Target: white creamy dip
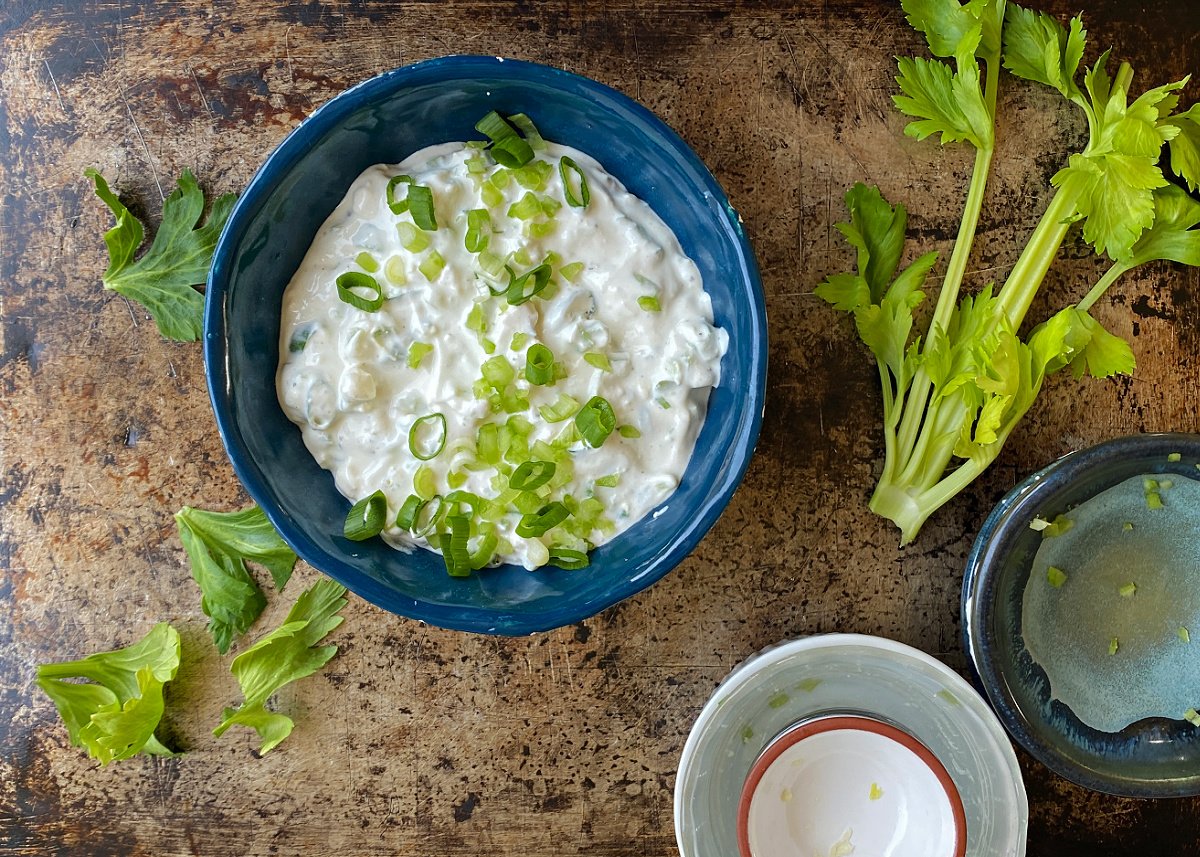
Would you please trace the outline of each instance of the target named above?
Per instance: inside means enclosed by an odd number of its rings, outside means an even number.
[[[382,489],[389,504],[384,539],[398,548],[437,546],[393,524],[409,495],[465,491],[486,499],[497,499],[508,485],[504,472],[480,460],[480,429],[489,423],[527,428],[526,443],[554,443],[568,462],[559,466],[558,479],[538,489],[538,497],[575,504],[593,498],[590,532],[553,529],[539,537],[523,538],[515,533],[522,514],[515,507],[491,518],[498,546],[490,562],[514,562],[531,569],[548,562],[550,546],[589,548],[607,541],[649,513],[675,490],[692,452],[729,337],[716,327],[698,269],[660,218],[587,154],[549,143],[535,157],[552,166],[540,189],[529,190],[475,146],[449,143],[420,150],[398,165],[375,165],[359,176],[319,232],[282,298],[278,398],[317,462],[332,473],[339,491],[354,502]],[[470,209],[489,209],[488,247],[492,271],[498,257],[519,275],[549,259],[553,276],[545,292],[515,306],[488,288],[504,289],[506,272],[493,279],[464,242]],[[596,449],[572,435],[572,417],[549,423],[538,407],[570,407],[565,393],[581,406],[597,395],[610,403],[618,428]],[[410,210],[394,215],[387,203],[388,180],[403,173],[432,191],[438,229],[417,231]],[[368,273],[379,283],[384,301],[377,311],[364,311],[340,299],[335,279],[349,271]],[[425,462],[412,455],[409,435],[415,421],[435,413],[446,419],[445,447]],[[538,342],[550,349],[562,375],[552,386],[531,384],[525,377],[527,349]],[[506,359],[514,373],[504,411],[481,379],[481,365],[497,356]],[[558,163],[564,155],[575,161],[586,178],[591,200],[583,208],[567,205]],[[530,193],[546,211],[525,221],[507,212]]]

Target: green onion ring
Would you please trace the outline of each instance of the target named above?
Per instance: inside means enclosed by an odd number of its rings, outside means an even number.
[[[410,494],[406,499],[400,508],[396,520],[395,525],[400,529],[411,532],[413,528],[415,520],[426,503],[425,501],[415,494]]]
[[[414,180],[411,176],[405,175],[396,175],[389,182],[386,189],[386,201],[389,208],[393,214],[401,214],[409,209],[410,202],[407,198],[399,200],[395,199],[394,193],[397,186],[403,182],[413,186]]]
[[[418,459],[422,461],[430,460],[440,454],[445,447],[447,435],[447,423],[444,413],[438,412],[423,416],[415,420],[408,433],[408,442],[411,453]],[[436,438],[436,442],[422,444],[419,435],[426,426],[440,425],[440,433]]]
[[[542,535],[566,519],[570,515],[569,511],[563,503],[558,501],[554,501],[541,507],[537,512],[523,515],[516,528],[516,535],[525,538],[537,537]]]
[[[441,533],[438,537],[448,575],[455,577],[464,577],[469,576],[471,569],[470,555],[468,550],[469,530],[469,519],[464,515],[452,514],[447,517],[447,522],[450,528],[450,533]]]
[[[532,459],[525,461],[516,468],[509,478],[509,488],[520,491],[532,491],[546,484],[553,477],[556,470],[556,464],[550,461]]]
[[[426,186],[414,184],[410,187],[407,200],[412,217],[415,224],[424,231],[433,231],[438,228],[435,215],[432,191]]]
[[[502,166],[513,169],[523,166],[533,160],[534,156],[533,149],[527,141],[514,134],[494,142],[490,151],[497,162]]]
[[[554,379],[554,356],[552,351],[546,346],[540,343],[535,343],[528,348],[526,355],[525,377],[532,384],[542,386],[552,383]]]
[[[548,264],[543,263],[531,269],[519,277],[512,279],[506,290],[507,302],[511,305],[515,306],[523,304],[543,291],[549,283],[552,272]],[[532,278],[533,284],[527,289],[527,285]]]
[[[379,534],[382,530],[386,521],[387,503],[385,495],[381,490],[377,491],[353,504],[346,517],[344,525],[344,536],[353,541],[363,541]]]
[[[559,161],[559,171],[563,186],[564,197],[569,206],[577,208],[584,208],[590,203],[590,192],[586,176],[583,171],[573,159],[564,155]],[[579,192],[577,196],[568,175],[569,171],[574,173],[579,183]]]
[[[599,396],[593,396],[580,410],[576,415],[574,421],[576,426],[586,442],[593,448],[599,448],[613,431],[615,427],[615,416],[612,408],[607,400]]]
[[[584,552],[571,549],[552,547],[549,551],[549,562],[563,569],[568,570],[578,569],[588,566],[590,561],[588,555]]]
[[[375,278],[366,273],[351,271],[339,275],[336,280],[336,287],[339,298],[344,302],[366,312],[374,312],[380,309],[384,302],[382,288]],[[374,297],[364,297],[356,293],[354,289],[368,290],[374,293]]]

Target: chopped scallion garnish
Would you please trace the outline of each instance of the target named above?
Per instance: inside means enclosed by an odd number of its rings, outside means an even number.
[[[405,249],[413,253],[421,252],[429,247],[430,241],[428,237],[413,224],[406,221],[402,221],[396,225],[401,244]]]
[[[648,295],[637,297],[637,303],[640,308],[648,312],[661,312],[661,305],[657,297]]]
[[[537,408],[545,422],[554,423],[563,421],[576,414],[579,408],[579,401],[567,394],[563,393],[559,395],[555,402],[549,405],[542,405]]]
[[[579,274],[583,271],[585,267],[584,263],[578,261],[562,266],[559,270],[560,276],[570,282],[575,282]]]
[[[526,140],[535,151],[544,149],[546,144],[540,133],[530,118],[525,113],[519,113],[508,116],[508,121],[519,130]]]
[[[555,473],[556,465],[553,461],[537,460],[530,460],[524,462],[515,469],[509,479],[509,484],[512,489],[522,491],[533,491],[548,483]]]
[[[523,304],[542,292],[548,284],[551,276],[551,267],[543,263],[531,269],[524,274],[511,280],[506,291],[506,299],[509,304],[514,306]]]
[[[446,265],[445,260],[436,249],[430,251],[422,261],[418,267],[421,273],[431,282],[436,280],[444,269]]]
[[[619,427],[617,430],[621,437],[632,439],[641,438],[641,431],[634,426],[626,424]]]
[[[344,302],[366,312],[375,312],[383,305],[384,300],[381,287],[374,277],[362,272],[352,271],[339,275],[336,280],[336,287],[339,298]]]
[[[386,522],[387,502],[383,492],[379,490],[353,504],[345,520],[344,527],[344,537],[353,541],[362,541],[375,536],[381,532]]]
[[[1049,566],[1046,573],[1047,581],[1053,588],[1061,588],[1065,583],[1067,579],[1067,574],[1061,569],[1054,566]]]
[[[566,519],[570,513],[564,504],[558,501],[554,501],[540,507],[536,512],[523,515],[516,528],[516,534],[524,538],[535,538],[543,535]]]
[[[441,533],[438,537],[448,575],[456,577],[462,577],[469,576],[471,569],[470,555],[468,547],[470,523],[468,516],[455,514],[448,516],[446,520],[450,529],[450,533]]]
[[[445,447],[447,436],[447,423],[445,415],[441,411],[420,417],[414,422],[409,431],[408,440],[410,451],[418,459],[424,461],[430,460],[440,454]]]
[[[475,129],[494,142],[510,137],[517,136],[517,130],[496,111],[491,111],[476,123]]]
[[[430,499],[423,501],[416,510],[411,528],[413,535],[420,537],[428,536],[435,531],[442,517],[444,506],[442,496],[434,494]]]
[[[397,255],[392,255],[385,264],[384,270],[385,276],[389,282],[395,285],[404,285],[407,281],[407,276],[404,259]]]
[[[1136,583],[1132,582],[1128,582],[1121,586],[1118,591],[1120,596],[1124,598],[1131,598],[1136,594],[1137,588]]]
[[[409,204],[409,209],[415,224],[424,231],[433,231],[438,228],[436,219],[433,196],[430,187],[414,184],[410,186],[407,200]]]
[[[490,215],[487,209],[472,209],[467,212],[467,230],[464,241],[465,247],[470,253],[479,253],[487,248],[491,229]]]
[[[600,477],[595,480],[595,486],[602,487],[614,488],[618,486],[620,481],[620,474],[615,473]]]
[[[554,355],[548,347],[540,343],[532,344],[526,353],[525,377],[532,384],[541,386],[552,384],[554,380]]]
[[[411,531],[417,516],[424,505],[426,501],[414,494],[410,494],[401,506],[398,512],[395,524],[398,528],[407,531]]]
[[[585,352],[583,358],[587,363],[603,371],[608,372],[612,372],[612,365],[607,355],[599,352]]]
[[[563,186],[564,196],[569,206],[577,208],[585,208],[590,201],[590,193],[586,176],[583,171],[574,160],[567,156],[563,156],[559,163],[559,171]]]
[[[580,433],[590,447],[599,448],[615,429],[615,415],[609,402],[601,396],[593,396],[576,415],[574,422]]]
[[[414,181],[412,177],[407,175],[399,175],[392,178],[389,182],[386,189],[386,201],[389,208],[393,214],[401,214],[409,209],[409,202],[408,198],[396,200],[395,196],[395,191],[399,184],[406,183],[411,186]]]
[[[533,160],[534,154],[532,147],[521,137],[515,135],[494,142],[490,150],[497,163],[510,169],[521,167]]]
[[[378,272],[379,268],[379,264],[373,255],[366,251],[362,251],[356,255],[355,262],[365,271],[372,274]]]
[[[589,559],[586,552],[566,548],[552,547],[549,551],[549,562],[565,570],[571,570],[583,568],[589,565]]]

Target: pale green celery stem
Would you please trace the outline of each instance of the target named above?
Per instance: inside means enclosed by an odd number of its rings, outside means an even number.
[[[994,138],[992,144],[977,150],[972,178],[964,208],[964,212],[930,327],[931,332],[939,326],[946,331],[957,304],[958,295],[974,241],[994,150]],[[911,453],[924,419],[925,410],[932,392],[932,385],[922,367],[916,372],[904,405],[904,413],[897,435],[898,451],[908,451],[900,461],[897,456],[893,466],[907,468],[913,457]],[[1000,64],[999,55],[986,58],[985,103],[994,121]],[[885,469],[881,479],[891,478],[885,460]]]
[[[1005,282],[999,293],[995,311],[997,321],[1004,315],[1014,332],[1019,328],[1047,272],[1063,242],[1070,225],[1067,221],[1076,211],[1077,195],[1064,193],[1060,190],[1054,196]]]
[[[1107,290],[1118,278],[1134,267],[1121,262],[1116,262],[1110,268],[1093,287],[1077,306],[1078,309],[1086,312]]]

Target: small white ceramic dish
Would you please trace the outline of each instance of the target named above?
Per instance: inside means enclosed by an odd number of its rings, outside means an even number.
[[[944,768],[962,803],[966,832],[965,857],[1025,857],[1028,804],[1015,754],[1001,725],[983,699],[959,675],[929,655],[894,641],[862,635],[834,634],[797,639],[766,650],[742,663],[719,685],[701,711],[685,745],[676,777],[673,815],[681,857],[728,857],[739,854],[738,821],[743,788],[763,752],[791,727],[834,712],[850,712],[892,725],[915,740]],[[877,856],[888,852],[867,848],[866,829],[855,827],[850,841],[856,850],[839,849],[845,854]],[[817,843],[826,850],[794,851],[805,856],[830,853],[845,829],[834,832],[832,841]],[[925,790],[910,783],[904,791],[911,795]],[[892,791],[886,783],[874,780],[887,797]],[[861,790],[861,783],[846,788]]]
[[[961,797],[948,772],[932,752],[903,729],[875,718],[849,712],[817,716],[797,723],[771,741],[752,766],[742,789],[738,815],[739,850],[742,857],[792,857],[797,854],[869,854],[873,857],[964,857],[966,846],[966,819]]]

